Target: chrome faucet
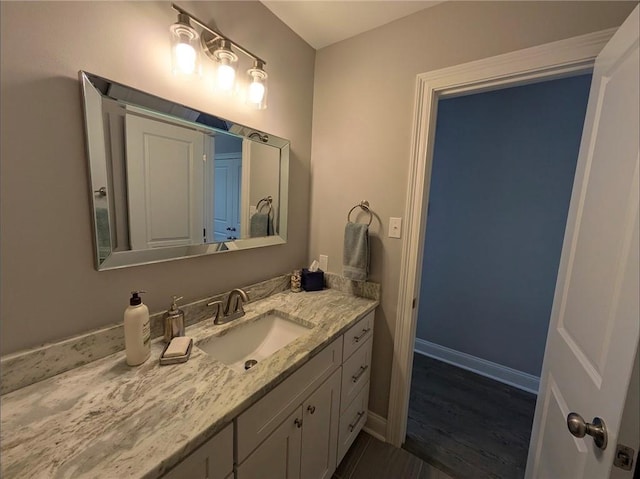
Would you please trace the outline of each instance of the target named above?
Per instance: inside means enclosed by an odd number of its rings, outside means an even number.
[[[227,305],[223,307],[222,301],[214,301],[207,304],[207,306],[216,307],[216,310],[214,320],[214,324],[217,325],[223,324],[243,316],[245,312],[242,304],[249,301],[247,294],[241,289],[233,289],[230,293],[227,299]]]

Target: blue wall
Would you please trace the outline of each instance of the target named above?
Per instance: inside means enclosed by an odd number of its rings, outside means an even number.
[[[586,75],[444,100],[439,102],[417,332],[419,338],[536,376],[540,375],[561,250],[591,78]]]

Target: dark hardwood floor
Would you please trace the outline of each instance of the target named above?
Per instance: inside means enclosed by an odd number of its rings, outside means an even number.
[[[536,399],[535,395],[416,353],[414,357],[406,441],[403,447],[410,452],[456,479],[521,479],[524,475]]]
[[[382,442],[363,431],[358,436],[333,475],[333,479],[452,479],[450,476],[423,461],[405,450],[397,448],[387,443]]]

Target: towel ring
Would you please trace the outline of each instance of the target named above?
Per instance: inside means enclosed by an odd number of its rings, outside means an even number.
[[[347,221],[351,223],[350,217],[351,213],[358,207],[362,209],[369,214],[369,219],[368,226],[370,226],[372,222],[373,216],[369,206],[369,202],[365,200],[364,200],[350,209],[347,216]]]

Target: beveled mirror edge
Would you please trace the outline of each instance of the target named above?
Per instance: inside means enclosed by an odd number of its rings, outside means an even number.
[[[103,271],[196,257],[219,253],[283,244],[287,242],[288,217],[289,163],[290,142],[286,139],[215,116],[217,118],[232,125],[226,133],[245,138],[280,149],[280,197],[279,228],[278,235],[253,238],[239,239],[234,241],[186,246],[167,247],[145,250],[112,252],[109,244],[110,253],[101,260],[98,230],[98,207],[94,190],[95,168],[99,168],[99,156],[105,156],[105,140],[103,132],[99,135],[103,146],[101,155],[89,140],[92,132],[87,103],[93,90],[102,98],[102,94],[90,79],[95,78],[110,82],[165,101],[170,101],[85,71],[79,70],[79,79],[81,88],[84,118],[85,138],[85,151],[88,167],[88,183],[92,216],[94,263],[97,271]],[[108,227],[111,235],[112,220],[109,203],[107,202]],[[201,111],[177,103],[171,102],[179,106],[196,111]],[[260,142],[250,137],[257,134]],[[106,158],[102,158],[102,162],[106,170]]]

